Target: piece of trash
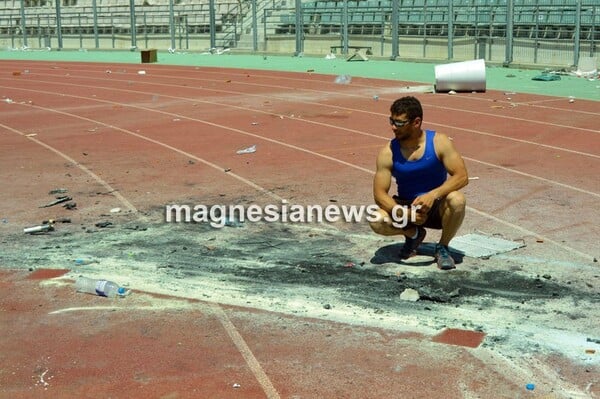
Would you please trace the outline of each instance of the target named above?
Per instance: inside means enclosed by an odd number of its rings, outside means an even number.
[[[77,292],[87,293],[95,295],[108,297],[110,298],[126,296],[130,294],[130,290],[120,286],[114,282],[106,280],[98,280],[80,276],[76,279],[75,286]]]
[[[42,208],[49,207],[65,202],[72,200],[72,198],[67,196],[60,196],[62,197],[57,197],[57,199],[45,205],[39,207]]]
[[[24,233],[27,234],[31,234],[43,232],[53,231],[54,227],[50,224],[44,224],[42,225],[35,226],[29,227],[24,229]]]
[[[347,75],[340,75],[336,77],[334,81],[337,84],[350,84],[352,79],[351,76]]]
[[[589,338],[589,337],[585,340],[588,342],[592,342],[598,344],[600,344],[600,339]]]
[[[105,73],[110,74],[113,72],[110,70],[106,70]]]
[[[596,350],[594,349],[586,349],[585,352],[587,354],[595,354],[596,352]]]
[[[27,134],[26,137],[34,137],[38,135],[35,133],[30,133],[32,134]]]
[[[468,180],[479,180],[479,177],[469,177]]]
[[[327,304],[323,305],[323,308],[327,310],[330,310],[331,309],[331,305],[330,304]]]
[[[378,95],[374,95],[373,98],[373,100],[378,101],[379,100],[379,96]]]
[[[575,97],[571,96],[567,97],[569,98],[569,103],[574,103],[575,101]]]
[[[243,222],[241,222],[235,218],[231,218],[227,217],[225,220],[224,226],[233,227],[243,227]]]
[[[231,171],[231,168],[225,168],[224,171],[226,173]]]
[[[344,267],[349,268],[351,268],[355,266],[355,263],[353,262],[347,262],[344,266]]]
[[[8,98],[7,97],[4,101],[7,103],[12,104],[10,103],[14,103],[14,101],[12,99]]]
[[[121,208],[117,207],[116,208],[112,208],[110,211],[110,213],[119,213],[121,210]]]
[[[252,145],[252,146],[236,151],[237,154],[247,154],[256,152],[256,145]]]
[[[77,205],[77,204],[73,202],[69,202],[65,204],[64,203],[63,207],[69,210],[75,209]]]
[[[19,71],[13,71],[12,75],[15,76],[20,76],[21,74],[21,72]]]
[[[252,122],[251,125],[259,125],[259,123],[257,122]]]
[[[526,384],[526,389],[531,391],[535,389],[535,384],[531,383],[527,383],[529,384]]]
[[[64,223],[71,223],[71,219],[69,218],[59,218],[57,219],[50,219],[42,221],[42,224],[47,224]]]
[[[532,80],[539,81],[557,81],[561,80],[561,77],[559,75],[553,74],[543,73],[543,74],[533,77]]]
[[[94,260],[86,260],[81,258],[77,258],[76,260],[75,258],[75,263],[77,266],[81,266],[96,263],[98,263],[98,261]]]
[[[314,71],[314,69],[308,69],[307,72],[309,73],[313,73]]]
[[[411,288],[406,288],[400,295],[400,299],[402,300],[415,302],[420,299],[420,295],[419,295],[418,291]]]
[[[99,222],[95,224],[96,227],[101,228],[109,227],[109,226],[113,225],[113,223],[108,221],[102,221],[104,222]]]
[[[447,93],[450,95],[455,95],[457,92],[453,90],[451,90]]]
[[[146,71],[145,70],[142,70],[138,71],[138,74],[141,75],[145,75],[146,73]]]
[[[328,53],[325,57],[325,59],[336,59],[336,58],[335,54],[331,53]]]
[[[234,389],[235,387],[236,389],[241,387],[241,385],[237,383],[235,383],[232,385]]]

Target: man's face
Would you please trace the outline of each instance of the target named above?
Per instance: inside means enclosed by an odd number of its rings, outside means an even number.
[[[393,115],[389,118],[389,122],[396,138],[399,140],[407,139],[411,134],[413,130],[413,124],[414,126],[413,120],[408,119],[406,114],[399,115]]]

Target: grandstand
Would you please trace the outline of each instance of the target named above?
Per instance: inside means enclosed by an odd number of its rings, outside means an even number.
[[[0,0],[0,42],[4,47],[119,48],[155,47],[161,49],[200,50],[222,47],[255,52],[324,54],[339,48],[343,54],[360,47],[369,48],[374,56],[411,59],[456,60],[483,58],[490,62],[547,65],[575,65],[580,56],[596,56],[600,33],[600,4],[595,0],[317,0],[298,2],[283,0],[61,0],[56,5],[50,0]]]

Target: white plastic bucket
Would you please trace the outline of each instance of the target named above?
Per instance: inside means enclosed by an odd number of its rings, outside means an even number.
[[[435,66],[435,92],[462,91],[486,91],[486,81],[485,62],[482,58],[477,60],[467,61],[438,65]]]

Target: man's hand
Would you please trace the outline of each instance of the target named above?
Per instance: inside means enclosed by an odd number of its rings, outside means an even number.
[[[436,199],[434,195],[430,193],[426,193],[415,198],[412,204],[414,207],[421,206],[417,213],[422,213],[426,214],[429,212],[433,205],[435,200]]]

